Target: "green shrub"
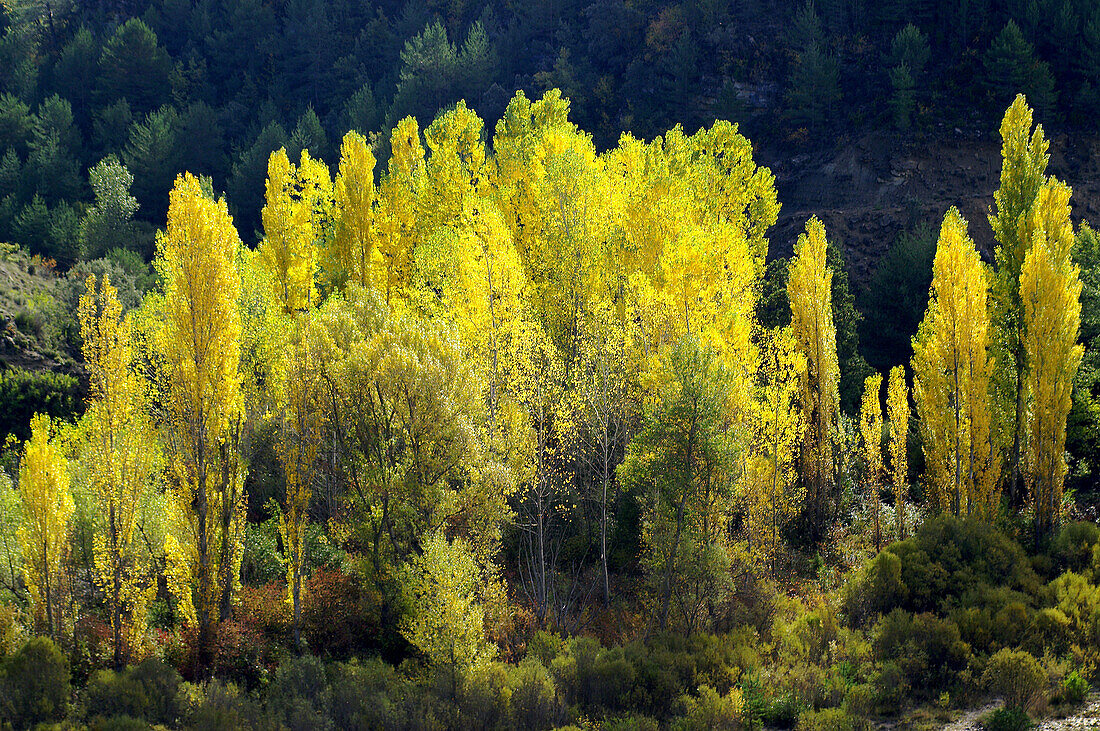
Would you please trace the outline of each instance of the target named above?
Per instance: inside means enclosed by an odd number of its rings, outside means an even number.
[[[147,721],[126,716],[119,716],[110,718],[97,717],[91,720],[88,726],[89,731],[148,731],[153,728]]]
[[[1035,709],[1041,702],[1049,684],[1047,676],[1041,665],[1029,652],[1004,648],[990,658],[983,675],[983,682],[991,691],[1004,699],[1006,708],[1027,713]]]
[[[40,723],[61,720],[67,715],[70,690],[70,675],[68,662],[54,643],[45,637],[36,637],[29,640],[12,656],[5,662],[0,679],[0,722],[6,721],[16,728],[30,728]]]
[[[564,723],[566,719],[566,709],[546,668],[535,659],[529,658],[512,670],[509,681],[511,690],[510,711],[513,728],[535,729],[554,728]]]
[[[1091,560],[1093,548],[1100,542],[1100,526],[1088,521],[1082,521],[1065,524],[1054,539],[1051,546],[1051,555],[1057,562],[1062,571],[1070,570],[1079,573],[1087,568]]]
[[[958,673],[965,669],[969,660],[970,648],[961,638],[958,627],[953,621],[941,619],[930,613],[914,615],[896,608],[875,626],[873,647],[876,660],[894,662],[914,689],[935,692],[949,688],[955,680]]]
[[[886,714],[893,714],[899,712],[906,704],[909,697],[910,683],[905,671],[897,662],[886,662],[874,678],[872,683],[874,704],[879,711]]]
[[[997,709],[982,719],[981,724],[984,731],[1025,731],[1033,726],[1026,713],[1017,709],[1006,708]]]
[[[505,664],[493,662],[470,670],[463,679],[458,701],[458,727],[463,728],[499,728],[505,726],[508,718],[508,668]]]
[[[408,726],[405,711],[406,681],[398,675],[394,667],[376,657],[361,664],[353,663],[338,666],[332,685],[332,717],[334,726],[341,729],[364,728],[403,728]]]
[[[98,671],[91,676],[84,692],[85,713],[88,718],[100,717],[109,719],[122,716],[170,726],[176,724],[182,712],[183,704],[180,689],[182,680],[176,669],[159,659],[151,658],[121,673],[105,670]]]
[[[202,690],[201,696],[184,727],[189,731],[236,731],[240,729],[248,729],[253,727],[252,721],[255,711],[247,697],[242,695],[234,684],[223,684],[218,680],[208,682]]]
[[[332,727],[331,714],[332,695],[323,663],[316,657],[308,655],[287,660],[279,666],[265,691],[267,718],[276,724],[292,728],[326,729]]]
[[[694,697],[685,695],[680,699],[680,704],[683,709],[683,716],[672,724],[672,728],[678,731],[702,731],[723,730],[736,731],[746,726],[742,713],[743,699],[739,689],[731,688],[727,694],[723,696],[709,686],[703,685],[698,688],[698,695]]]
[[[854,731],[855,727],[854,720],[841,708],[830,708],[816,711],[808,710],[800,714],[796,727],[797,731]]]
[[[1062,686],[1061,697],[1064,702],[1075,705],[1084,701],[1090,689],[1089,683],[1076,671],[1072,671],[1063,679]]]

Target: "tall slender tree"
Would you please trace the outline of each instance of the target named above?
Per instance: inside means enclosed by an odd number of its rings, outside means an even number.
[[[957,515],[989,518],[996,510],[1000,463],[993,442],[990,384],[993,363],[989,357],[988,273],[967,233],[967,222],[954,207],[945,216],[937,248],[930,301],[914,342],[914,393],[925,456],[927,476],[941,510]]]
[[[118,669],[125,664],[127,646],[133,649],[143,633],[151,585],[142,581],[141,569],[131,549],[142,500],[156,468],[157,447],[147,418],[145,385],[135,369],[130,317],[123,317],[116,290],[105,276],[99,287],[93,274],[87,278],[85,293],[80,299],[79,310],[85,364],[89,377],[89,404],[82,421],[87,438],[86,449],[99,514],[105,522],[105,530],[94,537],[93,548],[97,584],[104,592],[108,608],[114,664]]]
[[[1052,181],[1044,184],[1039,192],[1032,216],[1032,242],[1023,263],[1020,281],[1028,372],[1027,387],[1032,399],[1027,480],[1035,510],[1036,534],[1044,538],[1052,536],[1059,524],[1062,490],[1067,469],[1065,461],[1066,421],[1072,404],[1073,382],[1085,348],[1077,342],[1080,323],[1082,282],[1071,256],[1075,238],[1070,218],[1070,189],[1062,183]]]
[[[906,501],[908,490],[908,465],[907,446],[909,431],[910,408],[908,390],[904,365],[898,365],[891,369],[888,382],[887,413],[890,439],[889,444],[890,463],[889,468],[894,497],[895,518],[898,540],[907,538],[905,521]]]
[[[1047,142],[1041,125],[1032,126],[1033,115],[1023,95],[1018,95],[1006,112],[1000,128],[1003,143],[1000,187],[994,194],[995,213],[988,216],[997,244],[995,255],[997,270],[992,287],[993,324],[997,333],[993,341],[996,347],[998,403],[1003,414],[1002,419],[1010,433],[1009,472],[1006,476],[1009,502],[1017,503],[1022,496],[1023,459],[1027,451],[1028,413],[1026,334],[1020,286],[1021,269],[1032,239],[1035,218],[1032,214],[1049,159]]]
[[[228,617],[242,556],[245,503],[240,445],[242,401],[238,368],[240,358],[239,275],[236,258],[241,244],[224,200],[214,201],[205,194],[197,178],[184,173],[171,192],[167,231],[158,237],[156,267],[164,282],[162,324],[156,338],[156,353],[163,366],[164,436],[176,527],[166,540],[171,587],[187,619],[197,624],[199,664],[208,667],[215,623]]]
[[[71,493],[68,461],[55,440],[54,428],[48,416],[37,413],[31,420],[31,439],[26,443],[20,470],[19,488],[25,525],[18,532],[25,569],[25,580],[29,590],[36,620],[44,621],[47,635],[56,640],[61,629],[59,584],[61,563],[68,536],[68,524],[76,506]]]
[[[882,381],[882,375],[877,373],[865,379],[865,387],[861,403],[860,426],[865,465],[864,482],[870,498],[876,551],[880,550],[882,539],[880,490],[883,471],[882,444],[883,425],[880,396]]]
[[[805,233],[798,237],[789,270],[788,293],[792,314],[792,330],[799,350],[806,358],[807,366],[801,381],[800,398],[807,425],[801,451],[802,478],[807,485],[807,501],[805,511],[812,540],[818,541],[826,534],[833,510],[833,489],[836,483],[834,472],[834,443],[839,415],[839,368],[836,347],[836,330],[832,315],[831,286],[832,272],[826,263],[827,243],[824,225],[815,216],[807,222]]]

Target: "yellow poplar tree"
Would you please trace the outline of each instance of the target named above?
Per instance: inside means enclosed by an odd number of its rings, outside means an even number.
[[[18,532],[25,569],[25,579],[30,593],[36,619],[45,621],[48,635],[55,640],[60,629],[60,600],[59,583],[60,565],[68,534],[68,524],[75,508],[70,489],[68,462],[53,439],[53,429],[48,415],[36,414],[31,420],[31,438],[26,444],[20,470],[19,491],[22,504],[23,526]]]
[[[307,151],[303,151],[300,164],[297,168],[288,160],[284,148],[272,153],[269,161],[265,205],[261,213],[266,236],[259,246],[260,257],[270,273],[277,298],[286,313],[311,308],[316,298],[314,278],[317,261],[317,243],[323,236],[323,230],[331,211],[332,186],[327,168],[323,162],[311,159]]]
[[[783,526],[800,509],[805,493],[805,486],[798,479],[795,466],[799,446],[802,441],[805,424],[799,403],[799,388],[806,365],[805,357],[796,347],[789,327],[772,333],[761,351],[761,361],[758,373],[759,386],[751,414],[751,437],[741,489],[742,499],[746,506],[748,531],[752,548],[759,554],[774,578],[776,568],[775,559]]]
[[[807,424],[801,452],[802,478],[808,487],[807,509],[814,538],[819,540],[827,529],[834,476],[833,442],[839,416],[839,368],[836,347],[836,331],[832,313],[831,290],[832,271],[826,264],[827,239],[824,225],[815,217],[808,221],[805,233],[798,237],[789,270],[788,293],[792,314],[792,329],[798,348],[806,357],[807,367],[801,380],[800,397]]]
[[[238,585],[246,504],[239,450],[242,404],[239,371],[240,354],[239,275],[236,259],[240,241],[224,201],[208,199],[194,175],[180,175],[171,193],[166,232],[159,236],[156,267],[164,283],[162,324],[156,338],[156,350],[163,367],[164,435],[176,527],[166,541],[170,587],[188,621],[197,623],[199,665],[208,664],[214,623],[228,617],[234,591]]]
[[[140,569],[131,550],[136,522],[145,491],[156,468],[156,446],[145,412],[145,390],[143,381],[134,369],[131,324],[129,317],[123,317],[116,290],[105,276],[98,290],[93,274],[87,278],[85,293],[80,299],[79,309],[85,366],[89,376],[89,402],[82,421],[87,437],[85,447],[99,514],[105,522],[105,530],[93,537],[93,550],[97,584],[105,595],[109,614],[115,667],[123,667],[125,647],[136,650],[144,633],[147,607],[153,585],[143,583]]]
[[[937,497],[940,509],[954,514],[990,518],[996,510],[999,464],[992,437],[990,385],[993,367],[989,354],[988,274],[967,232],[967,222],[954,207],[945,215],[935,256],[930,302],[913,344],[914,396],[918,413],[929,484]]]
[[[1028,450],[1026,442],[1028,431],[1028,364],[1026,348],[1026,330],[1020,280],[1023,263],[1035,234],[1033,210],[1045,178],[1045,172],[1049,159],[1048,144],[1041,124],[1032,129],[1033,114],[1023,95],[1018,95],[1005,113],[1000,129],[1002,140],[1002,166],[999,189],[993,194],[997,214],[988,216],[997,244],[995,255],[997,270],[992,285],[993,323],[996,329],[997,384],[1001,394],[1000,402],[1010,439],[1008,486],[1010,498],[1020,489],[1024,470],[1023,462]]]
[[[377,236],[377,250],[382,261],[380,288],[387,304],[402,293],[409,280],[413,256],[422,233],[418,224],[419,200],[424,185],[425,173],[424,149],[421,144],[419,129],[415,119],[408,117],[398,123],[391,135],[391,156],[386,174],[382,178],[378,192],[378,203],[374,219]]]
[[[1032,216],[1033,241],[1022,266],[1020,282],[1027,363],[1027,388],[1032,397],[1032,413],[1028,446],[1027,483],[1034,502],[1037,534],[1048,537],[1058,528],[1063,486],[1067,468],[1065,461],[1066,422],[1072,403],[1073,381],[1083,355],[1083,346],[1077,343],[1081,310],[1080,295],[1082,287],[1077,266],[1070,259],[1075,237],[1070,219],[1070,189],[1062,183],[1051,181],[1041,188]]]
[[[312,488],[313,469],[322,440],[323,413],[318,400],[320,396],[320,368],[312,351],[310,339],[302,330],[306,325],[303,314],[293,327],[295,336],[285,349],[282,419],[276,449],[285,479],[285,499],[279,525],[287,558],[288,591],[293,611],[293,626],[295,645],[300,644],[300,626],[305,542]]]
[[[906,538],[905,511],[905,499],[907,492],[908,469],[907,446],[910,412],[905,372],[904,366],[899,365],[891,369],[888,382],[887,411],[890,438],[889,445],[891,482],[893,487],[897,534],[899,540]]]
[[[342,142],[339,168],[334,185],[335,210],[335,229],[327,264],[330,278],[353,282],[364,289],[374,285],[379,266],[374,218],[377,197],[374,175],[376,160],[366,139],[356,132],[349,130]]]
[[[881,520],[881,503],[879,493],[883,471],[882,446],[883,423],[880,399],[882,380],[881,374],[876,373],[867,378],[861,404],[860,423],[860,431],[863,447],[865,466],[865,484],[870,496],[875,535],[875,550],[880,550],[882,541]]]

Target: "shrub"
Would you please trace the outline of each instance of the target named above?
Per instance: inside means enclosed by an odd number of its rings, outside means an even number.
[[[48,371],[40,372],[23,370],[19,368],[0,369],[0,444],[10,433],[23,440],[30,438],[29,423],[33,413],[45,413],[56,418],[71,419],[83,412],[83,398],[78,381],[74,376]]]
[[[209,682],[202,690],[202,695],[184,728],[190,731],[234,731],[252,728],[251,718],[254,714],[254,710],[246,697],[242,696],[237,687],[232,684],[223,684],[219,681],[215,680]]]
[[[875,657],[881,661],[893,661],[914,689],[929,691],[943,690],[951,685],[959,672],[966,668],[971,650],[961,639],[957,625],[949,620],[941,619],[929,613],[914,615],[896,608],[876,625],[873,645]]]
[[[1062,686],[1061,697],[1064,702],[1074,705],[1079,704],[1084,701],[1089,691],[1090,687],[1089,683],[1076,671],[1072,671],[1063,679]]]
[[[55,644],[47,638],[36,637],[29,640],[5,663],[0,681],[0,721],[8,721],[16,728],[30,728],[40,723],[60,720],[66,717],[70,692],[70,675],[67,661]]]
[[[90,722],[88,727],[89,731],[148,731],[153,728],[148,722],[127,716],[116,716],[118,717],[107,718],[97,717]]]
[[[566,708],[555,687],[548,670],[537,660],[529,658],[512,670],[509,680],[511,691],[510,713],[513,728],[536,729],[554,728],[565,723],[566,717]]]
[[[160,659],[151,658],[121,673],[104,670],[94,673],[89,680],[84,693],[85,712],[88,718],[100,717],[107,718],[124,716],[164,725],[175,725],[182,712],[182,701],[180,690],[182,679],[175,669]]]
[[[682,696],[680,703],[683,708],[683,717],[677,720],[672,727],[679,731],[739,730],[745,726],[742,710],[743,700],[739,689],[732,687],[724,697],[708,685],[698,687],[698,697]]]
[[[985,731],[1025,731],[1031,728],[1032,724],[1026,713],[1017,709],[1011,709],[1006,707],[995,710],[982,719],[981,726]]]
[[[331,715],[332,695],[322,662],[314,656],[304,656],[290,659],[279,666],[265,692],[268,720],[292,729],[326,729],[332,726]]]
[[[1051,554],[1063,571],[1067,570],[1079,573],[1085,570],[1089,565],[1092,555],[1093,548],[1100,542],[1100,527],[1093,522],[1081,521],[1066,524],[1059,532],[1051,546]]]
[[[841,708],[830,708],[816,711],[808,710],[800,714],[796,727],[797,731],[854,731],[855,725],[854,720]]]
[[[458,701],[459,728],[497,728],[505,726],[508,716],[508,667],[502,663],[492,662],[471,669],[464,678]]]
[[[301,626],[303,638],[311,650],[320,655],[335,658],[348,658],[361,649],[391,649],[397,635],[394,630],[395,622],[386,622],[383,616],[386,606],[379,592],[367,589],[356,575],[337,569],[320,568],[313,571],[307,581],[302,607]]]
[[[908,591],[901,579],[902,562],[898,556],[888,550],[884,550],[868,563],[856,578],[846,586],[843,608],[849,619],[854,625],[863,626],[880,613],[905,601]]]
[[[1041,702],[1049,684],[1047,676],[1041,665],[1029,652],[1005,648],[999,651],[990,658],[983,675],[983,683],[993,692],[1004,698],[1006,708],[1027,713],[1035,709]]]
[[[354,663],[338,666],[332,685],[332,718],[335,728],[348,729],[355,728],[386,729],[406,727],[404,700],[407,694],[406,681],[399,676],[393,666],[379,659],[371,659],[361,665]]]

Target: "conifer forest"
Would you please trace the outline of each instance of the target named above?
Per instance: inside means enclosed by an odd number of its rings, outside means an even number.
[[[3,0],[0,4],[0,729],[115,730],[569,729],[875,731],[1100,727],[1100,233],[1100,46],[1100,7],[1091,0],[531,0]]]

